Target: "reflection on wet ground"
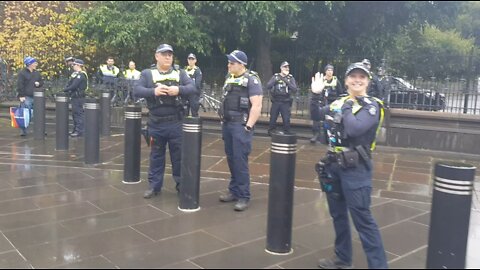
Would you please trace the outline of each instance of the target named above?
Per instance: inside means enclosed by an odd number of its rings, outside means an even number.
[[[10,127],[7,119],[0,119],[3,128],[0,133],[0,268],[255,268],[316,268],[317,258],[332,255],[334,234],[324,195],[320,192],[313,166],[325,151],[323,146],[310,144],[306,141],[299,141],[296,165],[296,186],[294,194],[294,214],[292,243],[294,251],[291,255],[277,256],[265,253],[270,151],[270,138],[255,137],[250,163],[252,178],[252,201],[249,210],[240,213],[232,211],[232,205],[218,202],[218,196],[227,189],[229,173],[223,149],[223,143],[218,134],[203,134],[201,194],[200,200],[201,210],[194,213],[184,213],[177,209],[178,200],[170,175],[170,165],[167,161],[167,175],[161,195],[149,200],[142,199],[142,195],[147,186],[145,180],[138,184],[130,185],[123,184],[123,136],[119,134],[101,138],[100,164],[93,166],[83,164],[83,138],[71,139],[69,151],[55,151],[54,126],[47,126],[47,140],[34,140],[31,134],[25,138],[18,136],[19,132]],[[480,157],[438,152],[379,147],[375,153],[374,192],[372,211],[380,228],[391,268],[425,268],[429,224],[433,165],[439,160],[454,160],[479,166]],[[480,260],[472,251],[480,249],[480,185],[477,176],[472,212],[467,267],[480,268]],[[354,263],[357,268],[367,267],[360,241],[355,233],[354,248]],[[149,149],[142,141],[142,180],[146,178]]]

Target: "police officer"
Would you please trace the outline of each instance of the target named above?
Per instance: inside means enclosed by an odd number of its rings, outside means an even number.
[[[289,63],[285,61],[280,65],[281,72],[274,74],[270,80],[267,84],[266,88],[271,90],[271,96],[272,106],[270,112],[270,118],[268,134],[271,136],[271,133],[275,130],[276,126],[276,121],[278,117],[279,113],[281,114],[284,128],[284,132],[288,134],[290,133],[290,124],[291,108],[293,100],[292,95],[298,91],[295,79],[289,72]]]
[[[326,136],[323,130],[323,122],[318,117],[318,111],[320,107],[330,104],[334,101],[341,95],[344,93],[342,85],[336,76],[334,76],[334,65],[328,64],[324,67],[325,76],[322,76],[325,87],[320,91],[316,92],[312,90],[312,96],[311,100],[310,109],[311,118],[313,121],[312,128],[313,136],[310,140],[311,143],[315,143],[319,141],[326,144]]]
[[[80,59],[75,59],[72,67],[74,71],[64,91],[71,99],[72,109],[72,113],[74,125],[73,132],[69,135],[72,137],[79,137],[83,136],[84,130],[84,112],[85,94],[88,87],[88,78],[87,73],[83,70],[84,61]]]
[[[128,91],[127,96],[124,101],[125,104],[128,104],[129,100],[133,100],[133,89],[135,84],[140,78],[140,76],[141,72],[136,69],[136,65],[134,61],[130,61],[128,67],[128,69],[123,72],[123,76],[127,81],[127,88],[128,86],[127,93]]]
[[[200,100],[202,80],[202,73],[199,67],[196,66],[197,60],[195,54],[191,53],[187,56],[188,65],[185,70],[189,76],[194,82],[197,89],[197,94],[193,95],[189,97],[186,115],[190,115],[190,110],[193,117],[198,117],[198,113],[200,106],[199,100]]]
[[[70,79],[71,74],[74,72],[73,69],[73,65],[75,58],[71,56],[67,56],[69,57],[65,57],[64,62],[65,60],[65,66],[66,66],[64,71],[63,72],[63,73],[66,78]]]
[[[220,196],[220,202],[230,202],[235,201],[234,210],[241,211],[247,209],[250,198],[250,179],[248,163],[248,157],[251,151],[254,126],[261,113],[262,101],[263,94],[260,80],[257,73],[248,70],[246,67],[248,60],[247,56],[243,51],[235,50],[228,55],[228,74],[224,86],[224,98],[222,104],[223,113],[222,120],[222,132],[228,164],[231,174],[228,193]]]
[[[157,64],[156,66],[142,71],[140,78],[134,89],[134,96],[146,99],[149,111],[148,128],[151,144],[150,165],[148,174],[149,188],[144,194],[144,198],[148,199],[156,195],[160,192],[163,185],[165,166],[166,146],[168,144],[172,167],[172,174],[178,191],[180,181],[181,161],[182,123],[184,115],[182,99],[188,98],[189,95],[196,93],[196,89],[192,81],[184,70],[178,70],[173,67],[173,49],[171,45],[165,44],[160,44],[156,50],[155,57]]]
[[[322,189],[326,193],[330,214],[333,220],[336,235],[335,244],[335,255],[331,258],[319,260],[318,266],[325,269],[344,268],[352,268],[352,244],[348,214],[349,212],[359,236],[367,258],[369,268],[388,268],[381,236],[377,225],[371,214],[370,208],[372,185],[372,168],[371,153],[375,146],[375,138],[383,118],[383,105],[379,99],[367,96],[370,71],[361,63],[353,63],[347,68],[345,76],[345,83],[349,96],[339,98],[331,104],[320,109],[319,116],[328,124],[329,148],[326,156],[316,166]],[[323,83],[318,72],[312,80],[312,89],[319,90],[323,89]]]
[[[384,101],[385,97],[384,89],[384,85],[381,82],[378,76],[372,72],[371,71],[371,64],[369,60],[370,59],[363,59],[362,62],[369,71],[370,73],[370,82],[367,93],[370,96],[372,96]]]

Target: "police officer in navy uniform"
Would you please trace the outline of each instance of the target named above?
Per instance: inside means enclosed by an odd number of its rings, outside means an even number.
[[[147,102],[147,108],[149,109],[148,132],[151,139],[151,146],[150,163],[148,175],[149,186],[148,190],[144,193],[144,198],[148,199],[156,195],[161,191],[163,184],[165,168],[166,148],[168,144],[172,167],[172,172],[173,178],[176,183],[176,189],[179,190],[181,163],[182,122],[184,115],[184,106],[182,100],[193,94],[197,91],[192,81],[184,70],[179,70],[173,67],[173,49],[171,45],[167,44],[160,44],[156,50],[155,57],[158,65],[142,71],[139,81],[134,87],[134,96],[140,98],[145,98]]]
[[[190,96],[188,100],[188,105],[186,113],[187,116],[191,114],[194,117],[198,117],[198,113],[200,106],[199,100],[200,100],[202,80],[202,73],[200,69],[196,64],[197,60],[195,54],[191,53],[187,56],[188,65],[185,70],[189,76],[194,82],[195,86],[197,89],[197,94]]]
[[[369,70],[370,74],[370,81],[369,86],[367,92],[368,95],[375,97],[383,101],[384,101],[385,97],[385,88],[383,84],[380,80],[378,76],[372,72],[371,71],[371,62],[367,59],[363,59],[362,62],[367,69]]]
[[[71,56],[67,56],[69,57],[65,57],[64,62],[65,60],[65,69],[63,70],[63,74],[66,78],[70,79],[71,74],[74,72],[73,67],[73,63],[74,65],[75,58]]]
[[[224,98],[222,104],[222,132],[228,164],[231,174],[228,193],[221,195],[219,199],[222,202],[236,202],[234,206],[234,211],[242,211],[248,208],[248,204],[250,199],[250,177],[248,163],[248,157],[251,151],[254,126],[261,113],[262,101],[263,94],[260,80],[257,73],[251,71],[246,68],[248,61],[247,55],[243,51],[235,50],[228,55],[228,74],[224,86]]]
[[[341,82],[339,80],[334,74],[334,66],[330,64],[327,64],[324,69],[325,74],[323,77],[324,84],[324,88],[317,93],[313,91],[311,101],[310,108],[311,118],[313,121],[312,128],[313,136],[310,140],[311,143],[315,143],[318,141],[325,144],[326,142],[326,136],[324,132],[324,126],[323,122],[318,117],[318,109],[322,107],[332,103],[334,101],[344,93]]]
[[[327,154],[316,166],[322,189],[326,193],[331,217],[332,216],[336,235],[335,244],[335,253],[333,257],[319,260],[318,267],[328,269],[352,268],[352,242],[348,214],[352,217],[353,223],[358,233],[367,258],[369,268],[384,268],[388,267],[380,232],[370,210],[372,185],[372,168],[371,153],[375,147],[375,138],[383,120],[383,105],[381,100],[366,95],[369,82],[370,71],[361,63],[353,63],[347,68],[345,76],[345,83],[349,96],[339,98],[331,104],[320,109],[319,116],[328,124],[329,148]],[[317,73],[312,80],[312,89],[321,90],[324,86],[321,76]]]
[[[78,137],[83,136],[84,130],[84,110],[83,106],[85,102],[85,93],[88,88],[88,77],[86,73],[83,69],[84,64],[83,60],[79,59],[75,59],[72,67],[74,71],[70,77],[70,79],[64,91],[71,99],[72,109],[72,113],[74,125],[73,132],[69,135],[72,137]]]
[[[271,133],[275,130],[276,126],[276,121],[280,112],[282,117],[283,123],[284,132],[287,134],[291,133],[290,126],[290,121],[292,101],[293,101],[292,94],[295,94],[298,90],[295,79],[289,72],[289,63],[285,61],[280,65],[281,72],[274,74],[270,80],[267,84],[266,88],[271,90],[271,97],[272,105],[270,113],[270,118],[268,134],[271,136]]]

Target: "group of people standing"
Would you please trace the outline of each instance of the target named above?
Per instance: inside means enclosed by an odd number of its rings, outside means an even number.
[[[352,268],[352,243],[349,220],[349,212],[360,237],[370,268],[387,268],[387,263],[379,229],[370,211],[373,164],[371,160],[377,132],[383,120],[383,104],[381,100],[370,96],[368,92],[383,94],[381,90],[371,90],[375,83],[370,71],[369,60],[348,65],[345,75],[345,91],[335,74],[333,65],[326,65],[322,74],[318,73],[312,78],[311,118],[314,122],[312,143],[321,140],[328,145],[327,153],[316,166],[322,190],[326,193],[330,214],[333,219],[336,237],[334,257],[318,261],[318,266],[322,268]],[[134,79],[133,93],[136,98],[145,98],[149,114],[147,123],[151,149],[148,176],[149,187],[142,196],[147,200],[160,194],[163,186],[167,145],[169,150],[176,190],[181,191],[180,178],[181,164],[182,120],[187,114],[184,101],[189,100],[192,116],[198,116],[198,103],[202,74],[196,64],[196,57],[193,53],[188,56],[189,67],[180,70],[173,62],[174,50],[170,44],[160,44],[153,55],[157,63],[139,73],[133,70],[125,76]],[[228,71],[223,88],[223,98],[221,112],[222,134],[230,175],[228,190],[218,198],[222,203],[234,202],[234,211],[245,211],[250,202],[250,177],[248,159],[252,149],[252,142],[255,125],[261,114],[263,94],[261,81],[257,73],[247,68],[248,58],[243,51],[235,50],[226,56],[228,61],[227,67]],[[272,107],[268,133],[273,134],[278,114],[283,115],[284,133],[291,134],[290,117],[293,95],[298,89],[295,79],[289,72],[289,62],[283,62],[280,66],[280,73],[275,73],[266,86],[271,92]],[[73,137],[83,135],[83,105],[89,78],[83,69],[84,63],[81,59],[66,59],[74,70],[64,91],[71,97],[74,116]],[[28,57],[24,60],[26,67],[19,75],[18,95],[21,102],[31,102],[34,88],[42,85],[41,75],[35,71],[37,64],[35,58]],[[119,71],[113,65],[113,58],[109,58],[106,65],[99,68],[106,82]],[[319,132],[324,127],[324,136]]]

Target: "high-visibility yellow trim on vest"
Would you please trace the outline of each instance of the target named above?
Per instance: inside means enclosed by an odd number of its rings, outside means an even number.
[[[369,96],[366,98],[371,98],[375,100],[379,105],[380,111],[380,118],[376,131],[376,135],[374,140],[370,146],[370,150],[372,151],[375,149],[376,145],[376,137],[379,133],[381,129],[384,119],[384,106],[383,101],[375,97],[371,97]],[[330,109],[331,111],[340,110],[346,100],[350,98],[348,95],[337,100],[330,104]],[[360,105],[355,99],[355,101],[352,108],[352,112],[354,115],[360,111],[360,109],[364,106]],[[336,146],[331,149],[330,150],[334,152],[339,152],[343,151],[348,147],[342,146]]]
[[[154,84],[159,82],[168,81],[172,81],[179,82],[180,80],[180,72],[176,70],[171,70],[173,71],[167,74],[162,74],[157,70],[159,69],[151,69],[152,76],[153,82]]]
[[[129,80],[139,80],[141,72],[135,69],[134,70],[128,69],[126,70],[125,70],[123,74],[126,79]]]
[[[187,66],[185,69],[185,70],[190,77],[192,77],[197,69],[198,67],[196,66],[192,68],[193,67]]]
[[[119,73],[119,69],[115,66],[114,65],[112,70],[111,70],[107,68],[107,65],[102,65],[101,64],[100,69],[102,72],[103,76],[112,77],[116,77],[118,74]]]
[[[324,82],[325,88],[330,87],[335,88],[337,84],[337,78],[338,77],[334,76],[333,75],[332,80],[330,83],[328,83],[326,78],[324,78]]]

